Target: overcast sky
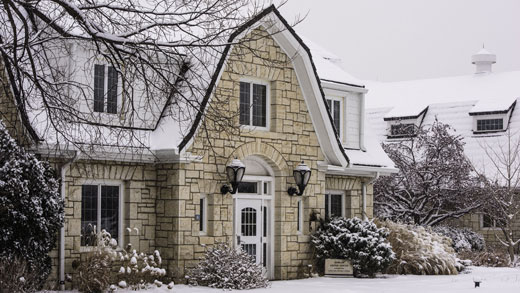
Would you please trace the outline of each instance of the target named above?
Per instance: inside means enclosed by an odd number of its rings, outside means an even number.
[[[480,49],[484,43],[486,48],[497,55],[497,62],[492,69],[496,72],[520,70],[520,0],[290,0],[281,10],[282,14],[291,24],[298,15],[303,16],[308,13],[306,19],[295,28],[298,33],[303,35],[342,58],[344,70],[359,78],[384,81],[392,81],[457,75],[473,73],[474,67],[470,61],[471,55]]]

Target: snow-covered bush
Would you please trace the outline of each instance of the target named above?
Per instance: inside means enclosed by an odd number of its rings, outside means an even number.
[[[226,244],[222,243],[207,249],[205,255],[201,260],[196,267],[188,271],[186,278],[190,285],[227,289],[243,289],[264,288],[268,286],[268,281],[262,271],[262,267],[254,262],[254,258],[242,250],[229,247]]]
[[[95,240],[96,246],[92,247],[92,251],[88,252],[84,258],[78,264],[76,269],[78,274],[75,278],[75,283],[78,289],[82,292],[103,292],[108,289],[114,292],[113,288],[117,288],[115,284],[119,287],[134,290],[146,289],[150,287],[161,287],[165,278],[166,270],[161,268],[162,260],[159,250],[155,250],[152,254],[138,253],[129,242],[126,249],[119,249],[116,240],[112,238],[110,234],[103,229],[101,232],[88,237]],[[168,288],[173,287],[173,282],[169,282]],[[95,228],[89,230],[95,231]]]
[[[458,267],[456,255],[454,250],[451,246],[451,240],[447,237],[441,235],[430,231],[421,226],[401,224],[387,220],[378,223],[379,226],[387,228],[389,232],[388,240],[392,246],[395,253],[396,257],[392,264],[387,268],[387,273],[396,274],[440,275],[458,274],[457,266]]]
[[[456,252],[467,251],[482,251],[485,247],[485,243],[484,239],[482,235],[471,230],[467,228],[461,228],[446,226],[434,226],[430,228],[435,232],[442,235],[446,236],[452,240],[452,246]]]
[[[124,286],[118,285],[121,287],[127,287],[131,289],[136,290],[147,287],[148,284],[155,284],[158,288],[163,284],[157,279],[162,279],[166,274],[166,270],[161,267],[162,261],[159,250],[155,250],[153,254],[138,253],[130,244],[125,248],[127,249],[117,253],[117,256],[119,268],[117,278],[119,284],[124,283]]]
[[[54,171],[47,162],[40,161],[33,155],[23,150],[9,135],[0,122],[0,259],[3,267],[19,258],[28,268],[23,269],[29,274],[38,276],[38,285],[43,285],[51,270],[51,260],[48,254],[55,245],[58,231],[63,224],[64,216],[63,202],[59,193],[59,183],[55,176]]]
[[[371,221],[364,221],[358,218],[334,218],[329,221],[324,223],[312,237],[312,242],[315,248],[319,267],[323,267],[323,264],[326,258],[339,259],[347,259],[351,261],[354,269],[354,274],[358,276],[363,275],[374,276],[376,272],[383,272],[394,259],[394,254],[391,246],[385,241],[388,234],[387,230],[383,228],[379,228]]]

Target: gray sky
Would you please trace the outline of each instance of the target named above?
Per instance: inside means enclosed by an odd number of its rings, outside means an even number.
[[[497,62],[493,67],[494,72],[520,70],[520,0],[290,0],[281,10],[282,14],[291,24],[298,15],[303,16],[308,12],[307,18],[295,28],[298,33],[303,35],[342,58],[344,70],[359,78],[384,81],[392,81],[467,74],[473,73],[474,67],[470,61],[471,55],[479,50],[484,42],[486,48],[497,55]]]

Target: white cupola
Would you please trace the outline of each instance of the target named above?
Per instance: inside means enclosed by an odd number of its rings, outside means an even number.
[[[492,71],[492,64],[496,63],[496,55],[488,51],[484,48],[482,48],[482,49],[472,56],[472,64],[476,64],[476,69],[475,73],[477,74],[484,73],[491,73]]]

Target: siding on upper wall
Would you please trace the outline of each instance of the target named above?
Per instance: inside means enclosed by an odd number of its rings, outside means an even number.
[[[346,97],[346,115],[345,119],[346,123],[346,139],[345,146],[348,148],[359,149],[360,145],[361,109],[361,99],[360,94],[353,93],[349,93]]]

